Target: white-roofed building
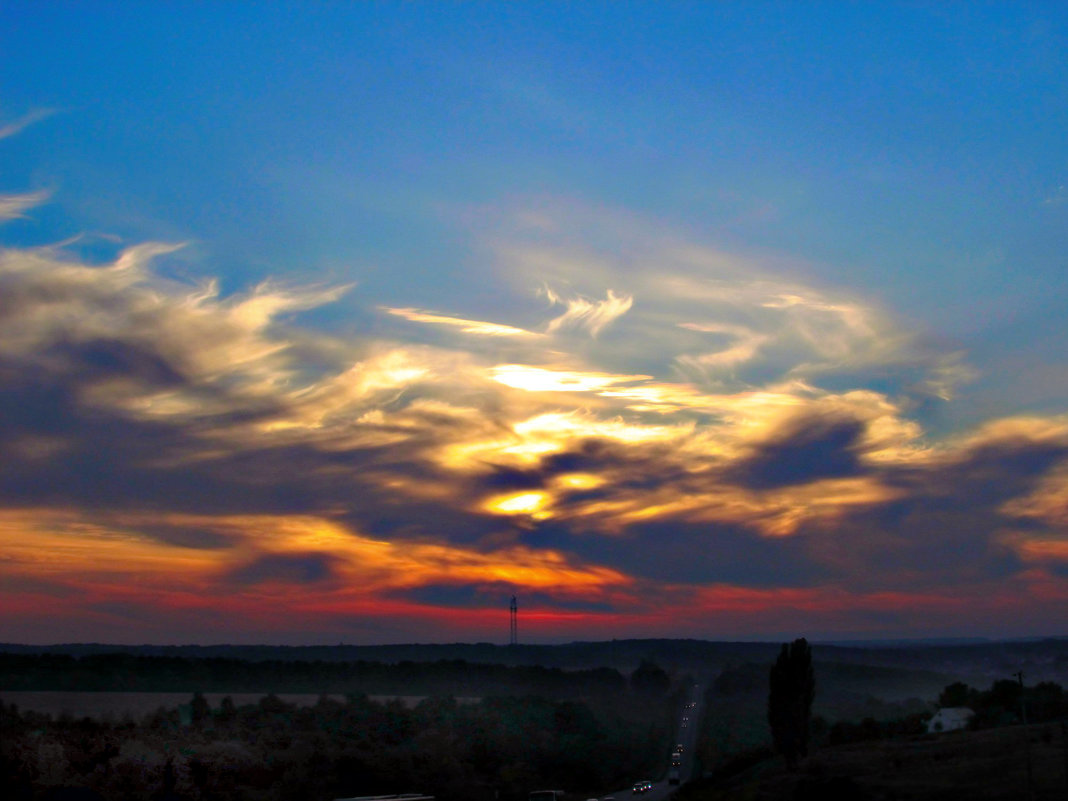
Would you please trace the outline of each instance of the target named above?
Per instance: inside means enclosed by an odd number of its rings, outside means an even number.
[[[972,709],[965,707],[947,707],[938,710],[928,723],[927,732],[932,733],[966,729],[969,722],[975,714]]]

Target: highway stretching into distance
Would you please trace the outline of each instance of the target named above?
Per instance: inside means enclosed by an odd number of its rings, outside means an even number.
[[[672,745],[680,744],[684,747],[679,768],[680,785],[671,785],[668,780],[668,770],[664,771],[663,778],[654,782],[651,777],[635,776],[634,783],[647,779],[652,782],[651,788],[642,793],[634,793],[632,785],[602,796],[602,800],[612,797],[617,801],[638,801],[664,801],[680,786],[691,779],[696,764],[695,755],[701,718],[704,712],[704,679],[700,678],[697,683],[691,685],[687,698],[676,720],[675,735]],[[661,756],[665,765],[669,763],[670,754],[666,753]]]

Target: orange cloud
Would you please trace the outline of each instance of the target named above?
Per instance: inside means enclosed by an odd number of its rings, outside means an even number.
[[[227,593],[226,577],[269,556],[284,568],[287,556],[296,559],[320,556],[329,560],[331,581],[324,582],[323,594],[370,598],[381,592],[430,585],[506,584],[573,597],[595,595],[606,588],[627,586],[632,580],[617,570],[574,563],[560,552],[517,545],[487,552],[429,542],[389,542],[362,536],[333,521],[313,516],[226,516],[113,514],[97,519],[86,513],[37,509],[0,511],[0,573],[65,581],[78,586],[113,589],[125,585],[133,575],[151,584],[155,591]],[[226,547],[195,547],[168,543],[149,533],[162,527],[210,531],[225,538]],[[266,571],[254,575],[243,591],[255,595],[253,587],[289,583],[289,574]]]

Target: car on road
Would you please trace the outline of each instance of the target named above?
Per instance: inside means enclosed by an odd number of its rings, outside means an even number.
[[[652,789],[652,782],[648,780],[644,780],[634,783],[632,790],[632,794],[643,794]]]

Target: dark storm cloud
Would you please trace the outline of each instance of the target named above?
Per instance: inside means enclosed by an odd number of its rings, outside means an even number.
[[[607,441],[594,439],[585,439],[576,443],[568,450],[552,454],[540,460],[544,469],[553,474],[571,472],[597,472],[618,462],[623,454],[622,448],[614,448]]]
[[[0,394],[0,439],[9,454],[22,454],[22,458],[7,458],[0,466],[0,496],[13,503],[129,508],[148,507],[160,509],[199,511],[241,511],[269,505],[278,487],[255,483],[265,464],[237,453],[226,459],[184,465],[181,458],[190,452],[189,430],[164,423],[133,420],[106,410],[87,409],[78,402],[76,387],[38,385],[7,387]],[[36,443],[45,443],[39,454],[33,452]]]
[[[428,605],[465,609],[484,609],[488,607],[506,608],[512,595],[518,592],[522,593],[522,604],[533,608],[604,613],[619,611],[612,601],[570,596],[568,587],[560,587],[552,593],[540,591],[514,585],[495,583],[473,585],[432,584],[390,591],[387,596]]]
[[[61,342],[47,349],[42,355],[43,361],[64,364],[69,374],[87,383],[92,383],[117,377],[139,380],[146,387],[164,388],[181,386],[187,383],[182,373],[162,355],[142,345],[114,339],[97,339],[84,342]]]
[[[794,420],[754,447],[752,453],[735,462],[726,472],[725,479],[755,489],[773,488],[806,483],[825,478],[836,478],[858,475],[864,471],[857,448],[865,429],[863,422],[855,419],[817,415],[810,415]]]
[[[56,581],[26,576],[5,576],[2,582],[3,590],[29,596],[46,596],[63,599],[81,598],[87,594],[85,588],[66,582]]]
[[[867,506],[846,513],[832,526],[808,525],[801,532],[810,540],[810,552],[851,585],[864,588],[917,587],[938,584],[950,586],[1008,578],[1029,568],[1007,532],[1026,538],[1052,533],[1063,538],[1064,533],[1058,525],[1024,517],[1013,511],[1013,503],[1039,490],[1068,461],[1068,434],[1056,431],[1039,437],[1023,429],[982,437],[939,459],[905,468],[883,468],[880,478],[901,491],[900,497],[886,503]]]
[[[299,584],[319,584],[333,581],[338,578],[336,568],[339,560],[331,553],[304,553],[268,554],[258,557],[232,571],[226,576],[227,580],[239,585],[247,585],[268,582],[281,582]]]
[[[185,433],[168,426],[129,420],[109,412],[87,410],[78,402],[78,385],[70,386],[54,376],[31,376],[29,381],[6,382],[0,393],[0,441],[9,457],[0,464],[0,496],[12,503],[100,506],[142,501],[146,503],[181,502],[181,498],[194,498],[202,502],[218,491],[194,473],[150,467],[163,454],[183,448]]]
[[[139,522],[137,529],[140,534],[165,544],[196,550],[214,550],[232,548],[240,544],[243,538],[215,530],[190,525],[168,524],[153,522]]]
[[[650,586],[727,584],[756,588],[790,587],[797,588],[814,586],[834,576],[834,572],[810,553],[807,535],[775,540],[762,536],[755,530],[739,524],[701,523],[674,520],[631,525],[624,534],[608,540],[592,536],[576,537],[570,526],[550,523],[540,525],[528,535],[527,541],[540,547],[567,549],[577,555],[650,582]]]
[[[611,475],[613,487],[637,491],[644,488],[674,483],[684,479],[686,471],[677,454],[673,454],[670,446],[660,444],[644,445],[626,445],[601,438],[579,438],[565,451],[541,459],[540,468],[546,478],[573,472]],[[574,498],[587,498],[598,497],[599,493],[595,490],[585,493],[573,493]]]
[[[544,486],[544,477],[534,470],[522,470],[508,467],[494,466],[489,473],[479,478],[478,482],[481,487],[488,490],[513,489],[536,489]]]

